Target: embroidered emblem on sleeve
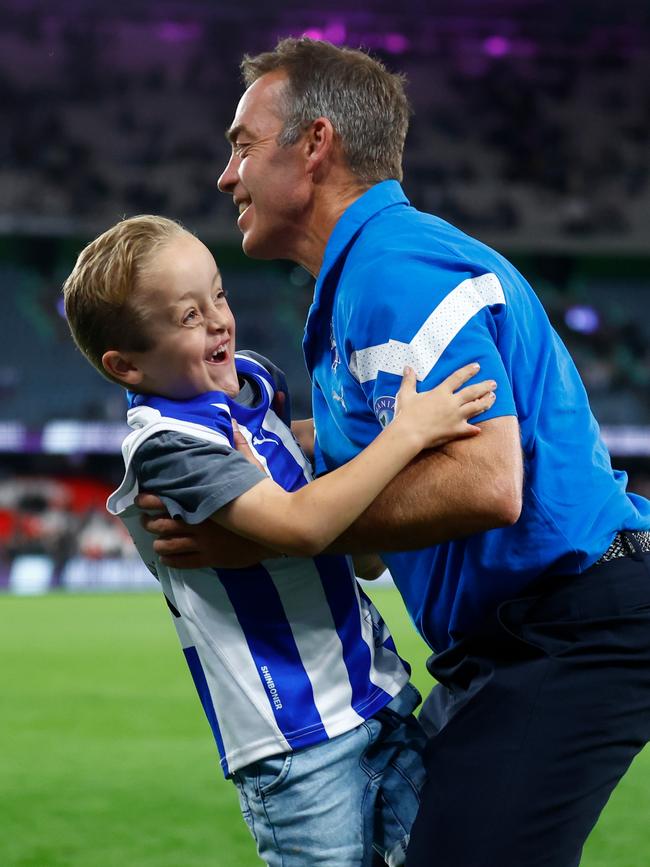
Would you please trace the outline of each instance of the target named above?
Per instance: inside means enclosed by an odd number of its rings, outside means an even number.
[[[380,396],[375,400],[373,408],[374,413],[378,420],[382,428],[384,428],[393,420],[395,409],[395,397],[391,396]]]

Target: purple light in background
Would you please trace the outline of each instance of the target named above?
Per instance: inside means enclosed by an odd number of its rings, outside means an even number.
[[[57,313],[64,319],[66,319],[64,301],[63,297],[57,298],[56,307]]]
[[[586,305],[574,305],[565,310],[564,319],[567,326],[574,331],[585,334],[591,334],[597,332],[600,326],[600,318],[598,313],[593,307]]]
[[[159,23],[156,27],[156,34],[161,41],[172,43],[179,43],[193,41],[199,38],[201,34],[201,27],[195,23],[185,23],[173,21],[165,21]]]
[[[388,52],[394,54],[402,54],[409,48],[409,41],[406,36],[400,33],[387,33],[385,39],[385,47]]]
[[[336,45],[341,45],[345,43],[347,35],[347,30],[345,24],[342,22],[332,22],[324,30],[323,38]]]
[[[531,41],[522,39],[517,41],[513,46],[513,50],[520,58],[534,58],[538,53],[538,46]]]
[[[303,35],[311,39],[316,40],[322,40],[324,36],[323,31],[317,28],[310,28],[304,31]]]
[[[505,56],[510,53],[512,48],[510,40],[505,37],[498,35],[494,35],[485,39],[483,43],[483,49],[484,53],[491,57],[497,58]]]

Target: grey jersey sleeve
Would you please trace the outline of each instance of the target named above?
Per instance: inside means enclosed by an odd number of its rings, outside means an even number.
[[[140,490],[159,496],[172,517],[180,518],[190,524],[199,523],[267,477],[264,473],[248,461],[236,450],[173,431],[165,431],[152,436],[139,447],[133,457],[133,465]]]

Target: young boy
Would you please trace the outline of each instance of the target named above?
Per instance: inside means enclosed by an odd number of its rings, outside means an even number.
[[[402,864],[424,777],[418,751],[424,739],[412,712],[420,701],[382,619],[357,586],[347,558],[319,553],[363,511],[395,474],[423,449],[479,431],[466,420],[492,405],[492,381],[454,391],[477,372],[477,364],[463,368],[432,393],[416,394],[414,373],[405,374],[393,421],[369,448],[341,469],[311,483],[310,465],[274,406],[280,373],[260,356],[235,352],[235,325],[213,257],[204,245],[172,220],[143,215],[118,223],[84,249],[64,287],[66,313],[76,343],[97,369],[128,389],[128,421],[133,430],[124,443],[125,478],[107,506],[125,522],[145,563],[159,579],[198,692],[219,749],[223,771],[239,788],[242,810],[263,859],[270,865],[360,867],[371,862],[373,844],[390,865]],[[176,570],[163,565],[153,550],[152,537],[142,529],[134,500],[141,487],[159,496],[171,514],[196,523],[209,517],[259,546],[261,563],[249,569]],[[238,427],[264,472],[234,448],[233,426]]]

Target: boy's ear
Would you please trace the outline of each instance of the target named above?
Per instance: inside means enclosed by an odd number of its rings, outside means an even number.
[[[127,356],[116,350],[109,350],[102,355],[102,364],[107,373],[119,380],[125,385],[130,386],[136,386],[142,381],[143,373]]]

